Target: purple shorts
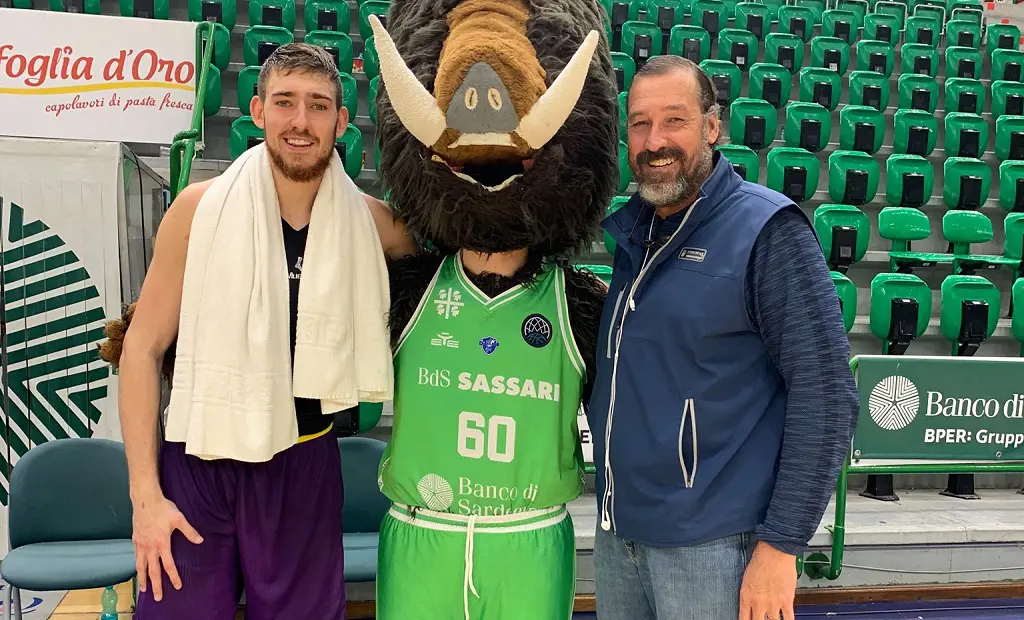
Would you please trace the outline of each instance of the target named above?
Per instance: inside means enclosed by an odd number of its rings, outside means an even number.
[[[171,550],[183,587],[176,591],[163,571],[163,600],[154,602],[151,586],[139,594],[135,620],[234,620],[243,587],[246,595],[246,620],[279,620],[284,617],[307,620],[346,620],[346,607],[343,572],[342,487],[340,456],[336,438],[329,432],[324,436],[298,444],[262,464],[227,460],[205,461],[184,453],[184,444],[164,442],[159,460],[162,490],[205,540],[196,546],[176,530],[171,537]]]

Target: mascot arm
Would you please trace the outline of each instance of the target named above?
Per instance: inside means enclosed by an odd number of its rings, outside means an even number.
[[[421,253],[396,259],[388,259],[387,263],[390,283],[390,305],[389,324],[392,350],[396,346],[400,336],[411,319],[436,271],[444,258],[441,254],[428,252]]]
[[[605,283],[589,270],[567,267],[565,271],[566,281],[566,294],[573,336],[585,363],[586,371],[583,393],[583,404],[586,409],[590,397],[596,372],[596,352],[600,321],[607,290]]]

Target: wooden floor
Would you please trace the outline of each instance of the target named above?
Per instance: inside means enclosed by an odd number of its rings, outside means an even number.
[[[101,610],[100,600],[103,588],[96,589],[72,591],[66,595],[51,617],[54,620],[96,620]],[[132,620],[132,585],[130,581],[116,587],[118,598],[118,604],[119,620]]]

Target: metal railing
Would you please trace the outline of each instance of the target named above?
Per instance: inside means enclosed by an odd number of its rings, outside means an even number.
[[[196,82],[196,94],[191,127],[176,134],[170,148],[170,201],[172,202],[187,185],[190,177],[192,161],[196,154],[197,144],[203,134],[205,114],[205,99],[211,67],[215,27],[214,22],[201,22],[196,27],[196,57],[197,61]]]

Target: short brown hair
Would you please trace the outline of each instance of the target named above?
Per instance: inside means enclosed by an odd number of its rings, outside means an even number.
[[[272,71],[277,70],[287,73],[293,71],[306,72],[326,78],[331,81],[335,91],[336,107],[339,111],[342,106],[343,90],[339,70],[332,56],[323,48],[305,43],[298,42],[282,45],[275,49],[261,67],[257,85],[257,93],[261,101],[265,101],[269,76]]]

